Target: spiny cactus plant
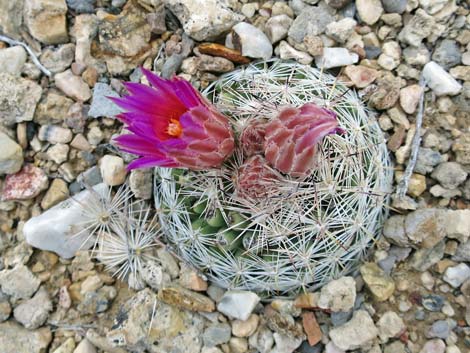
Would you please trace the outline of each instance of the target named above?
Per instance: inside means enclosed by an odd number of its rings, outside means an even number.
[[[160,218],[161,228],[171,246],[182,258],[202,271],[215,283],[225,288],[242,289],[281,294],[300,289],[311,290],[353,270],[379,234],[386,211],[393,173],[382,133],[375,119],[365,108],[356,94],[327,73],[291,62],[272,61],[253,64],[225,75],[205,90],[204,94],[223,113],[228,116],[235,135],[236,146],[231,157],[218,169],[198,170],[155,168],[155,205]],[[299,160],[303,145],[293,131],[289,140],[283,140],[277,132],[283,129],[274,121],[291,108],[290,114],[300,114],[300,107],[310,103],[336,115],[339,126],[325,129],[320,144],[311,136],[311,145],[315,147],[314,160]],[[283,161],[268,154],[267,141],[273,143],[278,152],[283,150]],[[287,122],[283,133],[291,133]],[[257,154],[264,147],[265,156]]]

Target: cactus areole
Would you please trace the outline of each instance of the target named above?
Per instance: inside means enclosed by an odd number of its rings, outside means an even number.
[[[188,83],[180,79],[163,80],[148,72],[144,72],[151,86],[127,83],[130,95],[114,100],[127,111],[119,116],[132,134],[120,136],[117,141],[123,150],[140,155],[129,168],[155,166],[155,204],[168,245],[186,261],[202,271],[215,283],[225,288],[253,290],[271,295],[279,295],[314,289],[353,270],[379,235],[385,214],[393,175],[383,135],[375,119],[364,107],[356,94],[327,73],[294,63],[275,60],[252,64],[223,76],[206,89],[203,97]]]

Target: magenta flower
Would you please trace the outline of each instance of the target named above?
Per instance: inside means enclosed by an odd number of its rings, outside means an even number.
[[[165,167],[177,167],[199,170],[219,167],[227,157],[231,155],[235,146],[233,134],[227,117],[220,113],[193,88],[189,82],[177,77],[170,80],[165,80],[147,70],[142,69],[151,86],[135,83],[124,83],[130,95],[119,98],[110,98],[126,111],[117,116],[131,133],[117,137],[116,142],[122,150],[141,156],[128,165],[128,169],[158,166]]]
[[[304,177],[308,175],[316,165],[316,155],[318,143],[328,134],[343,133],[342,129],[338,127],[338,123],[335,113],[311,103],[308,103],[299,108],[289,107],[282,109],[276,118],[272,120],[266,125],[264,149],[266,159],[273,167],[282,172],[297,177]]]

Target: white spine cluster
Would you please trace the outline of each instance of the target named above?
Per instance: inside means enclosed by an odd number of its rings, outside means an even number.
[[[323,140],[319,153],[319,167],[306,179],[299,181],[285,176],[279,183],[279,194],[256,200],[240,199],[234,192],[238,168],[244,161],[244,156],[237,152],[220,170],[199,172],[189,171],[177,175],[170,169],[156,168],[155,201],[161,224],[161,229],[174,249],[182,258],[201,270],[214,282],[222,287],[282,294],[301,289],[308,290],[316,288],[333,279],[351,272],[365,255],[368,249],[380,233],[391,189],[393,172],[383,135],[374,117],[367,111],[354,91],[350,90],[329,74],[313,68],[289,62],[272,61],[253,64],[228,74],[212,84],[204,93],[222,112],[230,117],[236,133],[240,132],[250,119],[271,119],[282,105],[299,106],[311,102],[336,112],[339,124],[347,133],[340,135],[330,135]],[[195,227],[192,209],[196,204],[204,208],[199,217],[206,220],[220,212],[225,225],[212,232]],[[243,215],[243,220],[238,223],[231,218],[233,214]],[[227,237],[238,246],[227,246]]]

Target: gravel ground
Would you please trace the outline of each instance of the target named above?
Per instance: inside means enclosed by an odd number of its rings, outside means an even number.
[[[0,0],[0,235],[0,351],[4,353],[187,352],[337,353],[344,352],[393,353],[470,353],[470,116],[470,4],[464,0],[295,0],[289,1],[203,0]],[[226,291],[211,284],[195,270],[182,263],[162,247],[155,250],[155,261],[141,284],[118,281],[85,250],[78,250],[86,239],[70,238],[76,209],[50,212],[50,208],[74,195],[76,199],[90,197],[90,191],[81,192],[85,184],[117,187],[129,179],[129,185],[138,199],[149,200],[152,194],[152,172],[137,170],[127,173],[124,166],[134,157],[118,152],[110,143],[113,136],[121,133],[121,124],[112,118],[121,111],[105,97],[124,93],[123,81],[141,81],[140,65],[167,77],[179,74],[201,90],[221,75],[253,60],[275,57],[295,60],[304,65],[323,66],[359,92],[365,103],[375,110],[395,165],[395,181],[399,183],[409,162],[415,131],[420,128],[422,138],[406,198],[393,195],[390,216],[368,261],[353,275],[337,279],[316,292],[265,303],[252,292]],[[424,108],[422,128],[416,123],[423,90]],[[25,225],[26,221],[43,213],[34,226]]]

